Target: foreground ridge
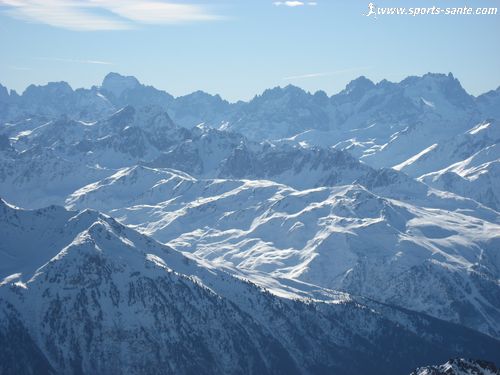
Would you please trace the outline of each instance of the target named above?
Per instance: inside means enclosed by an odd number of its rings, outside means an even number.
[[[459,358],[447,361],[445,364],[441,365],[422,367],[413,372],[411,375],[496,375],[500,374],[500,370],[492,363],[485,361]]]
[[[0,286],[0,343],[9,349],[0,354],[0,373],[113,374],[172,374],[238,372],[253,374],[282,373],[342,374],[365,373],[378,374],[407,372],[425,362],[437,363],[444,358],[464,353],[471,356],[499,360],[500,342],[462,327],[371,301],[332,292],[330,300],[318,301],[296,297],[280,297],[197,259],[187,257],[95,211],[68,211],[55,206],[29,212],[2,203],[0,207],[2,264],[5,273]],[[29,261],[22,262],[23,268],[16,266],[20,256]],[[57,243],[53,242],[55,232],[60,234]],[[11,273],[17,267],[19,272]]]

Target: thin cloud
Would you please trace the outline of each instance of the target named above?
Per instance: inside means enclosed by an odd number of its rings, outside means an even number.
[[[284,76],[283,80],[292,80],[301,79],[314,78],[319,77],[332,75],[332,73],[322,72],[324,73],[313,73],[300,75],[285,77]]]
[[[279,6],[296,7],[307,5],[312,6],[316,6],[317,4],[317,2],[311,1],[307,2],[299,1],[276,1],[272,3],[276,6]]]
[[[198,21],[208,21],[221,18],[207,12],[206,9],[198,5],[173,3],[161,1],[152,1],[148,0],[144,1],[108,0],[88,0],[94,5],[108,10],[122,17],[136,22],[153,24],[176,23]]]
[[[350,73],[354,72],[368,70],[372,68],[370,67],[358,67],[356,68],[352,68],[328,72],[311,73],[299,75],[284,77],[283,80],[296,80],[314,78],[321,77],[338,75],[346,73]]]
[[[37,60],[51,61],[58,62],[74,63],[85,64],[108,65],[114,65],[112,62],[96,60],[87,60],[75,59],[55,58],[37,58]]]
[[[8,69],[19,71],[28,71],[33,69],[25,67],[17,66],[7,66]]]
[[[139,24],[171,24],[188,22],[205,21],[220,19],[221,18],[208,12],[206,8],[199,5],[179,3],[160,0],[145,0],[141,1],[125,0],[0,0],[0,8],[4,8],[6,14],[14,18],[30,22],[47,24],[56,27],[81,31],[104,30],[117,30],[130,29]]]

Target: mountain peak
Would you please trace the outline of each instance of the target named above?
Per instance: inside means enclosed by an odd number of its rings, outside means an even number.
[[[375,84],[370,80],[364,76],[361,76],[357,78],[348,83],[346,87],[343,92],[346,94],[349,94],[359,96],[363,94],[367,91],[375,87]]]
[[[434,83],[438,85],[455,84],[460,85],[460,82],[454,76],[451,72],[447,74],[443,73],[437,73],[429,72],[421,76],[410,76],[401,81],[401,84],[404,86],[414,85],[420,83],[418,82],[423,82],[427,84]]]
[[[64,81],[58,82],[50,82],[45,85],[31,85],[27,87],[22,96],[35,97],[44,96],[59,95],[57,96],[69,95],[73,93],[73,89],[71,87],[68,83]]]
[[[124,91],[135,88],[141,85],[139,81],[133,76],[124,76],[114,72],[112,72],[107,74],[103,81],[101,88],[111,93],[117,97],[119,97]]]
[[[401,81],[401,85],[406,88],[416,88],[419,90],[433,91],[442,95],[451,103],[456,106],[461,108],[471,106],[473,100],[471,95],[468,94],[462,86],[460,82],[451,72],[447,74],[441,73],[433,73],[429,72],[420,77],[418,76],[411,76]]]
[[[301,97],[304,95],[308,95],[302,88],[289,84],[284,87],[278,86],[271,89],[267,89],[260,95],[255,97],[254,99],[261,100],[279,100],[285,97]]]
[[[5,101],[7,101],[9,98],[9,93],[7,89],[7,88],[0,84],[0,102]]]

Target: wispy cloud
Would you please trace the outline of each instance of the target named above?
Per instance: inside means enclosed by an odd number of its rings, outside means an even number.
[[[317,4],[317,2],[313,1],[306,1],[308,2],[300,1],[276,1],[272,3],[276,6],[279,6],[296,7],[307,5],[312,6],[316,6]]]
[[[37,60],[50,61],[58,62],[73,63],[86,64],[107,65],[113,65],[113,63],[112,62],[96,60],[88,60],[76,59],[56,58],[49,58],[39,57],[41,58],[37,58]]]
[[[0,0],[0,9],[4,8],[5,12],[12,17],[30,22],[42,23],[61,28],[86,31],[97,30],[119,30],[132,28],[137,24],[173,24],[178,23],[215,20],[221,18],[212,14],[204,7],[196,4],[176,3],[160,0],[144,0],[140,1],[134,0]]]
[[[10,65],[6,67],[9,69],[19,71],[28,71],[33,69],[25,67],[19,66],[14,66]]]
[[[285,77],[284,76],[283,80],[290,80],[303,79],[320,77],[332,75],[332,73],[324,72],[320,73],[312,73],[300,75]]]
[[[368,67],[360,67],[344,69],[335,71],[327,72],[311,73],[299,75],[284,77],[283,80],[296,80],[314,78],[329,76],[339,75],[347,73],[351,73],[356,72],[368,70],[372,68],[373,67],[366,66]]]

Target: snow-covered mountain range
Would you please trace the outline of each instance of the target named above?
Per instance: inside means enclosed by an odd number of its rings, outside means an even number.
[[[135,167],[121,170],[112,176],[76,191],[65,202],[70,207],[80,208],[89,207],[103,211],[164,243],[211,261],[221,266],[228,265],[239,269],[264,272],[280,278],[299,280],[372,298],[466,325],[496,337],[500,336],[500,303],[498,248],[500,239],[500,223],[495,212],[458,197],[441,197],[439,192],[429,192],[428,207],[382,197],[359,185],[352,185],[299,190],[269,181],[241,180],[201,180],[170,170]]]
[[[454,356],[500,361],[500,157],[499,152],[500,88],[477,97],[468,94],[453,75],[429,74],[395,83],[357,78],[338,94],[308,93],[294,86],[267,90],[248,102],[232,103],[200,91],[180,98],[141,83],[135,78],[109,73],[100,86],[74,90],[65,82],[29,87],[21,95],[0,86],[0,239],[0,342],[15,341],[11,348],[27,361],[12,361],[12,352],[0,353],[0,373],[128,373],[194,373],[206,366],[206,373],[368,373],[409,373],[419,366],[436,365]],[[418,374],[442,368],[420,368]]]
[[[0,324],[2,348],[0,371],[7,373],[117,374],[234,373],[263,374],[335,373],[340,374],[365,373],[381,374],[407,372],[418,363],[459,355],[496,359],[500,350],[500,342],[465,328],[407,311],[338,293],[324,291],[324,300],[283,297],[264,291],[255,285],[162,245],[106,216],[90,210],[74,212],[55,206],[33,211],[19,210],[0,200],[1,244]]]

